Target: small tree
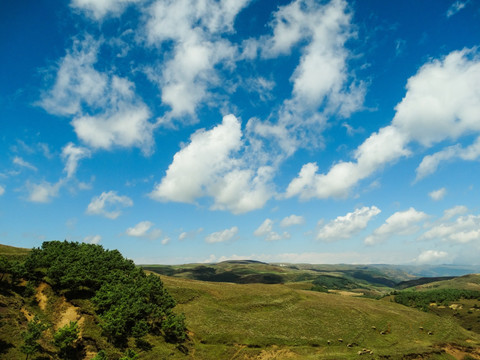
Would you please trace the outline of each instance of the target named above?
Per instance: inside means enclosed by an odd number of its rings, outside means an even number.
[[[48,325],[43,323],[36,316],[33,320],[29,321],[27,327],[27,331],[23,332],[21,335],[24,340],[24,344],[21,346],[21,350],[26,356],[26,360],[28,360],[29,356],[34,354],[39,350],[40,346],[37,341],[39,340],[42,334],[48,327]]]
[[[185,318],[184,314],[176,314],[172,313],[167,317],[162,324],[162,328],[165,334],[165,338],[168,342],[175,343],[183,343],[186,339],[186,329]]]
[[[138,358],[138,354],[133,350],[132,349],[128,349],[123,357],[122,357],[118,360],[136,360]]]
[[[61,357],[66,358],[71,358],[72,353],[74,350],[74,344],[78,337],[79,331],[78,327],[78,323],[70,321],[70,323],[59,329],[54,335],[54,345],[60,348],[60,353]]]

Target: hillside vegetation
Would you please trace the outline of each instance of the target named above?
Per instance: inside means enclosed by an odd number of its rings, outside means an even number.
[[[0,286],[0,359],[93,359],[97,360],[162,359],[358,359],[480,359],[480,300],[472,286],[480,283],[478,275],[420,284],[402,291],[397,288],[398,283],[415,279],[410,274],[387,266],[269,264],[253,261],[232,261],[215,264],[194,264],[178,266],[150,265],[139,268],[116,251],[105,250],[101,246],[63,242],[46,242],[38,249],[11,256],[0,256],[2,267]],[[415,296],[431,300],[432,291],[443,293],[450,291],[457,296],[419,307],[417,302],[401,302],[402,296]],[[468,292],[454,291],[450,289],[462,289]]]
[[[97,245],[53,241],[43,243],[42,247],[31,251],[23,262],[4,258],[1,262],[4,266],[1,287],[0,308],[3,321],[0,330],[4,358],[14,359],[38,355],[50,358],[79,359],[97,357],[96,359],[119,359],[119,353],[126,351],[131,358],[140,349],[153,346],[146,340],[148,336],[159,337],[161,342],[178,343],[184,341],[186,336],[183,315],[178,315],[173,312],[175,301],[165,289],[159,277],[146,274],[115,250],[109,251]]]

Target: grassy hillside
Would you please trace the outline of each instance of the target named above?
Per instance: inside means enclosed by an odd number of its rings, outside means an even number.
[[[414,287],[418,291],[423,291],[433,289],[451,289],[480,290],[480,274],[470,274],[450,279],[437,281],[424,284]]]
[[[442,352],[448,343],[472,351],[480,345],[480,336],[462,328],[452,319],[444,318],[389,302],[293,289],[284,285],[211,283],[162,276],[163,283],[178,302],[177,309],[185,313],[195,359],[246,359],[250,358],[335,359],[357,358],[359,351],[372,350],[375,356],[368,355],[363,358],[405,358],[408,353],[415,359],[417,355],[425,358],[450,358]]]
[[[12,246],[4,245],[0,244],[0,256],[19,257],[24,257],[28,255],[30,251],[30,249],[14,247]]]
[[[188,337],[184,343],[170,343],[161,328],[153,329],[137,339],[128,332],[123,343],[116,343],[110,339],[119,321],[108,322],[121,312],[148,308],[140,296],[137,302],[131,302],[147,284],[156,285],[157,277],[145,284],[142,272],[117,252],[107,252],[90,245],[69,245],[60,243],[54,246],[64,245],[75,250],[58,257],[55,252],[44,258],[34,250],[29,259],[36,253],[40,266],[24,268],[30,271],[23,279],[4,275],[0,280],[0,359],[24,359],[22,334],[35,316],[42,322],[49,325],[38,342],[39,350],[29,359],[92,359],[103,349],[109,360],[125,359],[127,349],[135,351],[140,359],[150,360],[165,359],[259,359],[356,359],[360,356],[365,359],[480,359],[480,301],[476,299],[461,299],[453,304],[434,304],[425,311],[395,303],[393,294],[380,300],[357,296],[366,293],[387,293],[393,290],[390,286],[411,276],[386,266],[268,264],[252,261],[231,261],[213,265],[195,264],[176,266],[149,266],[157,273],[167,273],[174,276],[159,275],[164,287],[176,301],[175,313],[185,313]],[[71,321],[77,322],[81,334],[74,344],[75,357],[64,357],[54,343],[54,334]],[[439,289],[476,289],[480,284],[480,274],[415,286],[416,292],[426,292]],[[122,299],[115,313],[102,310],[105,303]],[[29,250],[0,247],[13,256],[26,256]],[[107,263],[112,260],[124,270],[113,277]],[[127,329],[138,322],[124,318]],[[83,252],[99,256],[78,257]],[[139,287],[130,281],[138,278]],[[92,299],[93,292],[101,296]],[[100,261],[99,255],[108,256]]]

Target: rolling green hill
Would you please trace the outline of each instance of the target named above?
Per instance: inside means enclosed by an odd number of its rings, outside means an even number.
[[[342,359],[357,358],[363,349],[372,350],[375,356],[368,355],[363,358],[389,358],[393,359],[414,358],[449,358],[443,351],[448,345],[474,352],[480,344],[480,335],[461,328],[453,319],[440,317],[391,302],[293,289],[284,285],[215,283],[161,276],[162,280],[178,303],[177,308],[186,315],[192,349],[196,359],[243,359],[256,358],[329,359]]]
[[[6,253],[38,258],[36,266],[26,265],[32,273],[14,281],[8,274],[0,279],[0,359],[24,359],[22,334],[35,317],[49,326],[38,341],[39,349],[30,359],[94,359],[103,350],[109,360],[126,359],[127,349],[133,350],[140,359],[152,360],[163,359],[233,359],[378,359],[480,359],[480,301],[476,299],[460,299],[453,304],[434,304],[425,311],[395,303],[395,294],[378,299],[359,296],[368,292],[372,295],[388,294],[398,282],[411,278],[409,274],[386,266],[269,264],[253,261],[230,261],[217,264],[192,264],[179,266],[143,265],[147,273],[155,273],[161,280],[161,285],[147,276],[141,276],[129,260],[123,260],[118,252],[107,251],[88,245],[54,243],[53,250],[65,246],[74,250],[61,257],[55,252],[44,255],[34,250],[30,256],[28,250],[2,247]],[[177,304],[173,312],[185,314],[188,338],[183,342],[172,343],[161,329],[146,332],[136,340],[134,331],[116,326],[115,317],[138,306],[132,301],[146,285],[145,279],[150,279],[148,284],[165,288]],[[409,291],[428,293],[433,290],[464,289],[473,290],[480,286],[480,275],[470,275],[452,279],[418,285]],[[79,337],[74,344],[75,357],[65,357],[54,340],[56,333],[71,321],[78,323]],[[126,336],[121,343],[112,341],[113,329],[122,330]],[[108,261],[124,270],[106,271]],[[128,319],[117,318],[130,328],[135,323]],[[150,307],[140,296],[140,309]],[[92,258],[105,257],[100,267]],[[137,279],[138,288],[131,279]]]

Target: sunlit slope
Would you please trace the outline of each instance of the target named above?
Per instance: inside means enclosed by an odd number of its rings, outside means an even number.
[[[0,244],[0,257],[1,255],[12,256],[27,256],[30,251],[30,249],[16,247]]]
[[[283,285],[212,283],[161,276],[165,285],[178,302],[178,310],[185,313],[195,348],[196,358],[210,358],[214,354],[220,358],[228,358],[238,352],[246,357],[273,347],[281,349],[288,348],[292,356],[300,358],[341,358],[358,357],[357,351],[368,349],[379,355],[390,355],[396,358],[408,354],[428,354],[434,358],[444,358],[440,353],[442,344],[453,343],[468,346],[477,346],[480,342],[479,336],[462,328],[451,320],[389,302],[292,289]]]
[[[470,274],[448,280],[433,282],[415,287],[410,289],[422,290],[445,289],[475,290],[480,291],[480,274]]]

